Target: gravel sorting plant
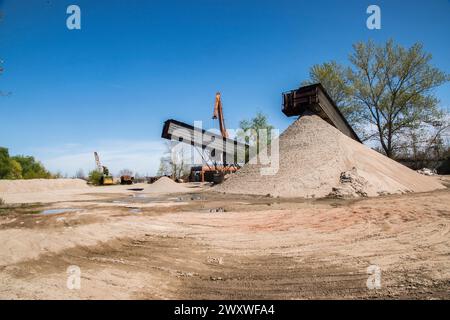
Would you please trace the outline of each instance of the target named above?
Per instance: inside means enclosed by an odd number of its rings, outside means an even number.
[[[237,194],[244,194],[267,195],[278,197],[303,197],[307,198],[332,197],[340,198],[373,196],[414,192],[423,192],[446,188],[438,182],[428,177],[421,175],[391,159],[348,137],[317,115],[307,113],[301,116],[279,136],[279,171],[274,175],[261,175],[262,164],[247,164],[235,174],[231,175],[223,184],[215,187],[215,191]]]

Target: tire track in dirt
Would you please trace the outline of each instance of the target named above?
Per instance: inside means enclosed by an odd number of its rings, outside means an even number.
[[[61,243],[52,251],[40,251],[35,254],[23,255],[23,259],[7,263],[0,267],[0,298],[58,299],[67,298],[155,299],[186,298],[209,299],[258,299],[377,298],[449,298],[450,286],[449,191],[422,194],[395,196],[350,202],[346,201],[292,201],[258,198],[253,204],[249,198],[231,200],[215,198],[213,202],[201,202],[174,208],[147,208],[141,216],[128,214],[126,208],[104,207],[100,205],[91,212],[93,219],[106,219],[104,223],[76,225],[80,220],[74,215],[73,228],[68,230],[49,217],[45,223],[35,224],[33,219],[43,219],[39,217],[27,217],[27,227],[20,230],[8,227],[4,231],[15,232],[17,241],[32,245],[34,240],[28,238],[36,232]],[[378,290],[367,290],[367,267],[372,264],[379,265],[382,271],[382,288]],[[66,286],[67,275],[66,270],[70,264],[81,267],[82,290],[68,290]],[[208,209],[219,206],[225,208],[225,212],[213,213]],[[13,225],[20,226],[20,218]]]

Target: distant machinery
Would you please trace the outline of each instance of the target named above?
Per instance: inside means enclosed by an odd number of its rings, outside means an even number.
[[[99,182],[100,182],[100,185],[110,185],[114,184],[113,177],[110,175],[109,170],[106,166],[102,166],[97,152],[94,152],[95,161],[96,163],[97,171],[101,173],[102,175]]]
[[[129,185],[133,184],[134,180],[134,177],[129,175],[122,175],[120,178],[120,183],[123,185]]]

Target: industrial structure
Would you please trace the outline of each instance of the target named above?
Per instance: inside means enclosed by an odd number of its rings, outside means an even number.
[[[308,111],[318,115],[323,119],[335,127],[349,137],[359,142],[361,142],[359,138],[328,94],[323,86],[319,83],[301,87],[298,89],[283,93],[283,107],[282,112],[287,116],[298,116],[302,114],[306,111]]]
[[[208,181],[217,183],[221,182],[226,174],[236,172],[240,167],[240,165],[245,163],[245,157],[248,147],[248,145],[229,138],[226,130],[220,91],[216,93],[213,115],[213,119],[219,120],[220,135],[202,128],[198,128],[182,122],[171,119],[165,122],[162,133],[162,138],[189,144],[196,148],[200,148],[199,151],[202,157],[203,163],[201,166],[195,166],[191,168],[190,181]],[[242,158],[242,163],[239,162]]]
[[[236,172],[240,166],[249,160],[246,156],[248,152],[249,145],[239,142],[235,139],[230,139],[226,130],[223,112],[223,107],[220,93],[218,92],[215,99],[213,118],[219,121],[220,135],[203,129],[192,126],[182,122],[171,119],[165,122],[162,133],[162,137],[169,140],[178,141],[192,145],[192,146],[201,148],[201,152],[204,163],[200,166],[195,166],[191,168],[190,181],[211,181],[218,182],[222,181],[224,174]],[[355,132],[321,84],[317,83],[286,92],[282,94],[283,100],[282,112],[287,116],[301,116],[304,112],[309,112],[317,115],[349,137],[361,143],[361,141]],[[238,159],[242,159],[244,163],[239,163]]]

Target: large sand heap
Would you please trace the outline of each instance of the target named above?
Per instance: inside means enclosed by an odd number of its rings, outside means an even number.
[[[79,179],[29,179],[27,180],[0,180],[0,193],[19,193],[42,192],[56,190],[61,190],[84,189],[89,188],[85,180]]]
[[[263,176],[260,171],[262,165],[247,164],[223,183],[215,188],[215,190],[229,193],[267,195],[286,197],[318,197],[333,196],[338,197],[375,196],[383,194],[414,192],[423,192],[437,189],[446,188],[428,176],[423,176],[391,159],[348,137],[316,115],[305,114],[293,123],[279,138],[279,169],[276,174]]]

